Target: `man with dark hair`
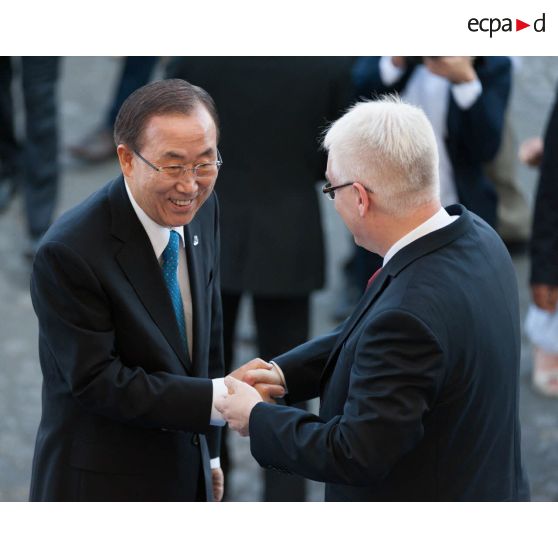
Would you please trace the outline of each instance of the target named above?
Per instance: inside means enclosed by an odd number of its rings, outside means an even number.
[[[32,500],[179,501],[221,499],[223,484],[218,458],[220,416],[213,406],[214,397],[223,392],[222,321],[219,281],[219,233],[217,196],[212,192],[222,160],[216,146],[218,134],[215,108],[208,94],[182,80],[164,80],[140,88],[125,101],[116,120],[115,137],[122,174],[63,216],[50,229],[40,245],[33,267],[30,292],[39,322],[39,348],[43,377],[43,411],[36,442],[30,496]]]

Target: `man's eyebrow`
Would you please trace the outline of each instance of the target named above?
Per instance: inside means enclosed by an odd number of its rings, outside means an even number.
[[[212,147],[210,147],[205,150],[205,151],[198,155],[198,157],[204,157],[210,155],[214,153],[214,151]]]
[[[177,159],[185,161],[186,160],[186,156],[171,150],[164,153],[163,157]],[[204,157],[212,154],[214,150],[211,146],[204,151],[202,153],[198,154],[196,158]]]
[[[164,153],[163,157],[185,160],[186,159],[184,155],[178,153],[173,151],[166,151],[168,152]]]

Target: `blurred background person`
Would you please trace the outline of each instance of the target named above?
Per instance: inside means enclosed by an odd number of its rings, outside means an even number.
[[[0,212],[7,209],[16,192],[20,189],[24,202],[28,242],[25,252],[26,256],[33,257],[40,239],[51,224],[56,204],[59,174],[58,149],[57,95],[56,91],[59,72],[59,57],[27,57],[0,57]],[[25,125],[22,137],[18,137],[15,118],[16,113],[13,95],[13,82],[14,78],[20,78],[23,101]]]
[[[171,61],[168,77],[181,77],[206,89],[215,100],[221,121],[220,145],[226,164],[220,178],[218,193],[221,207],[222,267],[221,272],[225,349],[225,370],[232,370],[234,360],[234,335],[241,298],[245,294],[251,297],[257,334],[257,355],[267,359],[307,340],[310,334],[310,294],[324,286],[324,244],[316,182],[323,180],[326,159],[319,149],[319,136],[329,120],[336,119],[349,101],[349,74],[352,60],[347,58],[263,57],[202,57]],[[305,499],[304,479],[266,470],[264,497],[265,501],[301,501]]]
[[[355,97],[368,99],[387,93],[397,93],[406,101],[423,109],[433,126],[440,155],[440,176],[441,200],[444,207],[459,202],[483,218],[493,227],[497,227],[498,198],[495,185],[488,176],[485,165],[496,157],[500,145],[511,86],[511,60],[507,57],[385,57],[361,57],[354,64],[352,75]],[[350,298],[342,299],[333,315],[338,321],[348,314],[365,287],[367,278],[381,266],[381,259],[375,255],[366,253],[362,248],[355,247],[351,258],[346,265],[347,285],[345,291]]]
[[[512,114],[510,103],[508,103],[505,112],[500,146],[494,159],[484,164],[484,170],[490,182],[494,184],[498,199],[497,210],[496,229],[509,251],[513,257],[527,254],[528,243],[530,239],[532,211],[526,191],[521,182],[519,174],[517,155],[518,149],[518,135],[517,124]],[[512,67],[512,89],[510,93],[511,98],[522,66],[521,61],[518,57],[511,57]]]
[[[149,82],[160,57],[136,56],[129,56],[123,58],[121,71],[110,106],[100,125],[86,135],[79,141],[69,147],[70,154],[80,160],[91,163],[100,162],[115,156],[114,142],[112,133],[117,114],[126,98],[134,91]]]
[[[539,138],[531,138],[522,144],[519,155],[521,161],[531,166],[541,165],[535,201],[530,255],[531,259],[530,283],[532,297],[534,304],[529,310],[526,322],[526,330],[534,346],[533,385],[540,393],[547,396],[558,397],[558,314],[556,310],[558,298],[558,119],[558,96],[554,103],[546,129],[544,141]]]

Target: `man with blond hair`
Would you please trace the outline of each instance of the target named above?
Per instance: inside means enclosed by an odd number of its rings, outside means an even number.
[[[442,208],[439,197],[438,155],[434,133],[423,111],[390,96],[357,104],[329,128],[323,143],[328,152],[327,181],[324,189],[359,246],[383,256],[383,266],[372,279],[352,315],[334,331],[275,358],[271,363],[253,360],[225,379],[230,394],[215,403],[232,428],[250,437],[251,452],[261,465],[326,483],[325,500],[528,500],[528,487],[522,471],[518,411],[518,377],[520,350],[518,295],[514,269],[504,245],[492,228],[460,204]],[[286,388],[289,404],[320,396],[319,416],[294,408],[266,403],[268,389]]]

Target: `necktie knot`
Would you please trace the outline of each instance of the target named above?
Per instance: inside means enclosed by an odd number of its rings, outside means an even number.
[[[162,254],[163,262],[163,266],[172,269],[176,271],[178,264],[178,255],[180,236],[177,231],[171,230],[168,243],[165,249]]]

